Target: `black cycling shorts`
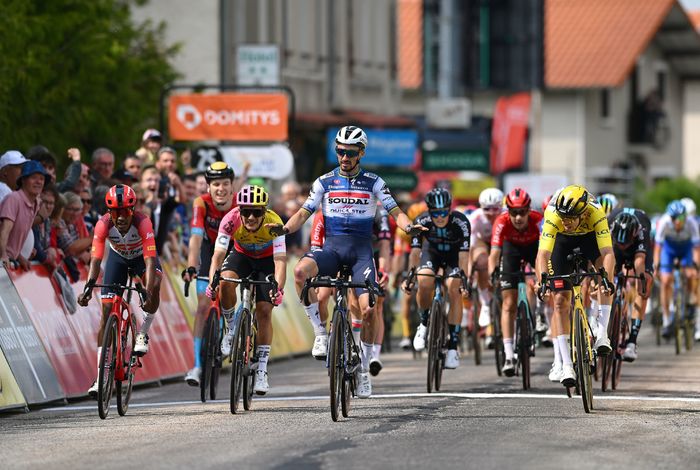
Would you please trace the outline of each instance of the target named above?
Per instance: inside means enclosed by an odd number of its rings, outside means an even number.
[[[445,277],[460,277],[460,269],[458,264],[459,256],[459,251],[442,252],[438,252],[429,248],[424,248],[421,253],[420,261],[418,269],[429,269],[436,273],[441,266],[444,266],[444,273]]]
[[[500,268],[501,272],[500,279],[501,289],[504,290],[517,288],[520,277],[516,274],[521,270],[521,260],[534,267],[538,248],[538,240],[528,245],[517,245],[513,244],[508,241],[504,241],[501,254],[501,261]]]
[[[240,278],[248,277],[251,273],[255,273],[253,279],[262,281],[266,280],[266,277],[274,273],[274,261],[272,256],[261,258],[252,258],[232,249],[226,258],[221,268],[221,272],[232,271]],[[271,286],[259,285],[255,287],[255,294],[256,302],[264,301],[272,303],[269,293]]]
[[[550,262],[550,268],[549,270],[551,275],[564,275],[572,273],[574,267],[572,262],[566,259],[570,255],[575,248],[579,248],[584,258],[594,264],[600,258],[601,254],[597,244],[595,231],[582,235],[574,235],[558,234],[555,241]],[[551,283],[551,289],[555,291],[563,291],[572,289],[572,283],[568,280],[558,280]]]

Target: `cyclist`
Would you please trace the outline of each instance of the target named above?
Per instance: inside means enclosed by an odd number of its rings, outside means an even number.
[[[201,375],[201,355],[202,339],[209,302],[205,294],[206,288],[208,284],[206,280],[196,279],[198,273],[204,276],[208,277],[213,252],[221,220],[235,206],[234,195],[234,171],[226,163],[218,161],[211,164],[204,173],[207,184],[207,192],[194,199],[188,255],[188,268],[182,272],[182,277],[185,282],[196,280],[196,288],[198,299],[194,325],[194,366],[186,373],[185,380],[190,386],[199,386]],[[222,353],[226,356],[230,354],[230,346],[227,351],[222,348]]]
[[[481,307],[479,317],[479,326],[486,327],[491,324],[490,311],[490,303],[492,295],[492,289],[488,275],[488,257],[491,245],[492,227],[496,219],[503,211],[503,203],[504,195],[502,191],[497,188],[489,188],[482,191],[479,196],[479,203],[480,207],[469,215],[471,227],[471,258],[472,268],[477,271],[478,294]],[[486,346],[491,348],[492,338],[489,334],[486,339]]]
[[[679,201],[675,200],[669,203],[665,214],[659,219],[655,236],[654,265],[659,267],[661,286],[660,298],[663,312],[663,336],[668,339],[674,334],[671,327],[670,300],[672,296],[674,259],[680,260],[680,265],[684,268],[688,281],[688,292],[695,293],[697,280],[697,267],[700,263],[700,237],[697,223],[694,219],[688,218],[685,206]]]
[[[505,200],[508,212],[501,214],[494,223],[491,244],[491,250],[488,260],[489,280],[500,263],[500,283],[503,297],[501,319],[505,357],[505,362],[502,369],[503,374],[509,377],[515,375],[514,352],[514,329],[517,298],[518,278],[514,273],[520,270],[522,261],[534,267],[540,235],[539,223],[543,218],[542,214],[531,209],[531,197],[523,188],[515,188],[507,195]],[[532,302],[534,306],[534,292],[529,292]]]
[[[260,395],[266,394],[269,389],[267,365],[270,354],[273,334],[272,327],[272,308],[281,304],[283,299],[287,264],[285,236],[271,233],[266,224],[281,224],[281,218],[273,211],[267,208],[269,197],[266,191],[260,186],[245,186],[237,193],[236,200],[237,207],[228,212],[220,224],[210,268],[210,283],[206,290],[207,297],[215,299],[216,293],[215,273],[220,269],[222,278],[244,278],[255,272],[259,280],[264,280],[272,274],[279,287],[276,292],[256,286],[255,291],[258,343],[255,353],[257,365],[254,387],[254,391]],[[223,339],[222,350],[230,351],[235,331],[234,326],[234,314],[236,302],[236,284],[225,281],[220,287],[221,303],[222,312],[228,323],[228,332]],[[229,245],[232,240],[234,245],[229,253]]]
[[[468,271],[471,228],[468,218],[461,212],[450,210],[452,199],[451,194],[446,189],[437,188],[430,191],[424,198],[429,210],[418,216],[415,222],[429,229],[412,237],[409,265],[410,269],[418,266],[417,274],[418,290],[416,298],[421,317],[413,342],[414,350],[419,351],[424,350],[431,304],[434,296],[435,284],[434,278],[420,274],[435,275],[441,267],[444,267],[449,308],[448,321],[450,336],[447,355],[445,361],[445,369],[455,369],[460,365],[457,350],[462,313],[461,277]],[[407,279],[402,287],[408,293]]]
[[[300,260],[294,270],[296,288],[299,296],[306,280],[318,275],[334,276],[344,263],[352,268],[354,282],[365,280],[374,283],[376,275],[371,242],[373,222],[379,200],[384,208],[397,220],[397,225],[407,232],[423,229],[414,226],[406,215],[398,206],[385,183],[381,178],[360,168],[360,161],[367,148],[367,136],[361,128],[352,125],[342,127],[336,135],[335,141],[339,167],[316,179],[306,202],[284,225],[269,225],[276,232],[287,234],[298,230],[320,205],[325,218],[326,236],[323,248],[306,254]],[[327,336],[325,326],[321,323],[316,293],[309,290],[310,305],[304,307],[307,315],[314,327],[316,336],[312,352],[315,357],[326,356]],[[367,338],[374,338],[375,334],[370,320],[375,310],[369,306],[369,295],[366,289],[356,289],[363,318],[363,329],[370,330],[362,335]],[[371,383],[368,367],[369,354],[361,354],[362,363],[357,386],[358,398],[368,398],[371,394]]]
[[[598,197],[598,202],[607,216],[615,209],[619,207],[619,203],[617,198],[614,194],[610,193],[606,193]]]
[[[622,356],[625,361],[632,362],[638,357],[637,337],[645,316],[647,301],[650,295],[653,278],[653,263],[651,253],[651,241],[650,237],[651,225],[649,218],[644,211],[633,208],[617,208],[612,211],[608,217],[616,262],[615,273],[619,272],[627,264],[633,264],[635,275],[644,274],[645,281],[636,280],[636,286],[638,294],[635,298],[630,333],[625,350]]]
[[[548,206],[544,215],[544,222],[539,244],[536,262],[536,274],[538,278],[538,288],[542,281],[541,275],[545,272],[556,275],[570,274],[573,266],[567,260],[567,255],[575,248],[580,248],[583,256],[597,267],[604,266],[609,282],[614,269],[615,261],[607,219],[603,210],[592,195],[581,185],[571,185],[563,188],[555,194],[554,203]],[[571,287],[570,281],[558,280],[552,283],[551,287],[554,292],[554,308],[551,327],[554,347],[559,349],[562,364],[559,382],[570,388],[575,385],[575,374],[568,345],[570,330]],[[594,346],[600,356],[608,355],[611,351],[610,342],[607,336],[607,328],[611,307],[611,292],[600,284],[601,300],[599,325],[595,333],[596,339]],[[557,370],[553,370],[550,375],[555,379]]]
[[[697,216],[697,207],[695,201],[689,197],[685,197],[680,199],[681,203],[685,206],[688,217],[695,220],[700,230],[700,217]],[[695,341],[700,341],[700,319],[696,317],[695,332],[695,336],[694,334]],[[694,298],[696,304],[698,298],[700,298],[700,282],[696,282],[696,288],[695,292],[691,293],[691,297],[694,293]]]
[[[109,241],[111,252],[107,259],[103,280],[103,284],[126,284],[129,267],[136,276],[145,277],[147,297],[143,305],[144,312],[142,325],[136,335],[134,351],[137,356],[144,356],[148,351],[148,332],[153,321],[160,302],[160,287],[162,272],[156,251],[154,230],[150,219],[144,213],[134,211],[137,198],[135,192],[131,187],[119,184],[111,187],[104,198],[108,212],[101,217],[95,225],[88,276],[84,292],[79,295],[77,301],[84,308],[92,297],[92,288],[99,276],[105,249],[105,240]],[[112,289],[103,287],[101,292],[102,316],[97,336],[98,346],[97,350],[98,370],[101,353],[101,344],[105,323],[111,310],[114,299],[118,292]],[[87,392],[91,397],[96,397],[98,392],[98,381],[96,380]]]

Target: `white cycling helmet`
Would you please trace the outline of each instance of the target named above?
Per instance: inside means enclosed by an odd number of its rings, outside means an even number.
[[[686,210],[686,214],[690,217],[695,217],[697,209],[694,200],[688,197],[685,197],[679,200],[684,205]]]
[[[487,188],[480,193],[479,198],[479,203],[481,208],[490,207],[496,207],[501,208],[503,207],[504,193],[500,189],[496,188]]]
[[[364,131],[359,127],[353,126],[351,125],[342,127],[337,133],[335,139],[336,143],[340,144],[353,145],[357,145],[363,148],[363,149],[367,147],[368,140],[366,135]]]

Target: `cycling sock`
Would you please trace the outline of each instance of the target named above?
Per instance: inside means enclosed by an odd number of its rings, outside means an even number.
[[[306,314],[313,326],[314,330],[316,336],[322,336],[327,335],[325,327],[322,323],[320,317],[319,306],[318,302],[316,302],[304,307]]]
[[[599,320],[598,333],[597,337],[607,337],[607,328],[609,320],[611,309],[611,305],[600,305],[600,310]]]
[[[465,328],[468,326],[468,316],[469,312],[468,309],[463,307],[462,312],[462,316],[460,324],[460,327]]]
[[[460,325],[455,325],[449,324],[448,326],[450,334],[450,338],[448,346],[448,349],[457,349],[458,344],[459,340]]]
[[[551,343],[553,343],[554,357],[554,364],[557,364],[561,366],[562,362],[562,358],[559,347],[559,342],[555,337],[555,340]]]
[[[598,318],[599,314],[600,306],[597,300],[593,299],[591,299],[589,310],[589,317]]]
[[[258,358],[258,370],[267,372],[267,365],[271,349],[271,345],[258,345],[256,348],[256,354]]]
[[[513,339],[511,338],[504,338],[503,340],[505,356],[506,360],[513,360],[514,356],[514,350]]]
[[[568,335],[560,335],[555,339],[557,339],[561,356],[562,362],[563,365],[567,365],[571,366],[573,364],[572,361],[571,356],[569,352],[568,341]]]
[[[491,295],[491,291],[487,288],[478,288],[478,292],[479,298],[480,301],[482,306],[485,306],[490,307]]]
[[[421,312],[421,323],[423,326],[427,326],[428,325],[429,313],[429,309],[426,309]]]
[[[373,344],[372,347],[372,357],[379,359],[381,352],[382,345],[381,343],[379,344]]]
[[[403,337],[407,338],[411,336],[410,331],[410,320],[407,318],[403,318],[401,319],[402,329],[402,333]]]
[[[369,368],[369,361],[372,356],[372,344],[368,344],[364,342],[361,342],[361,348],[362,352],[361,357],[361,362],[363,371],[367,371]]]
[[[195,360],[194,366],[197,367],[201,368],[201,348],[203,339],[200,337],[195,337],[194,340],[194,362]]]
[[[360,345],[361,341],[361,336],[362,320],[360,319],[356,319],[352,318],[351,323],[352,328],[351,328],[354,341],[356,345]]]
[[[155,314],[144,312],[143,318],[143,322],[141,326],[140,333],[147,335],[151,325],[155,317]]]
[[[235,307],[233,307],[229,309],[222,308],[221,311],[227,322],[229,330],[233,330],[233,326]]]
[[[630,337],[629,335],[628,343],[632,343],[636,344],[638,334],[641,327],[642,321],[641,319],[632,319],[631,326]]]

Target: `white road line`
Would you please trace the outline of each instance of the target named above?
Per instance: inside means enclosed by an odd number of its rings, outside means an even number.
[[[373,395],[371,399],[416,398],[460,398],[483,399],[569,399],[565,394],[536,394],[514,393],[462,393],[440,392],[438,393],[419,393],[385,394]],[[594,401],[632,401],[655,402],[673,402],[700,403],[700,397],[681,396],[677,397],[662,397],[635,395],[629,396],[594,395]],[[305,401],[327,401],[329,396],[288,396],[286,397],[256,397],[253,401],[262,402]],[[140,408],[193,405],[202,405],[202,401],[196,400],[186,401],[158,402],[150,403],[130,403],[129,408]],[[94,410],[96,406],[76,405],[78,406],[53,407],[40,410],[46,412],[65,412]],[[223,404],[228,404],[230,400],[213,400],[206,403]]]

